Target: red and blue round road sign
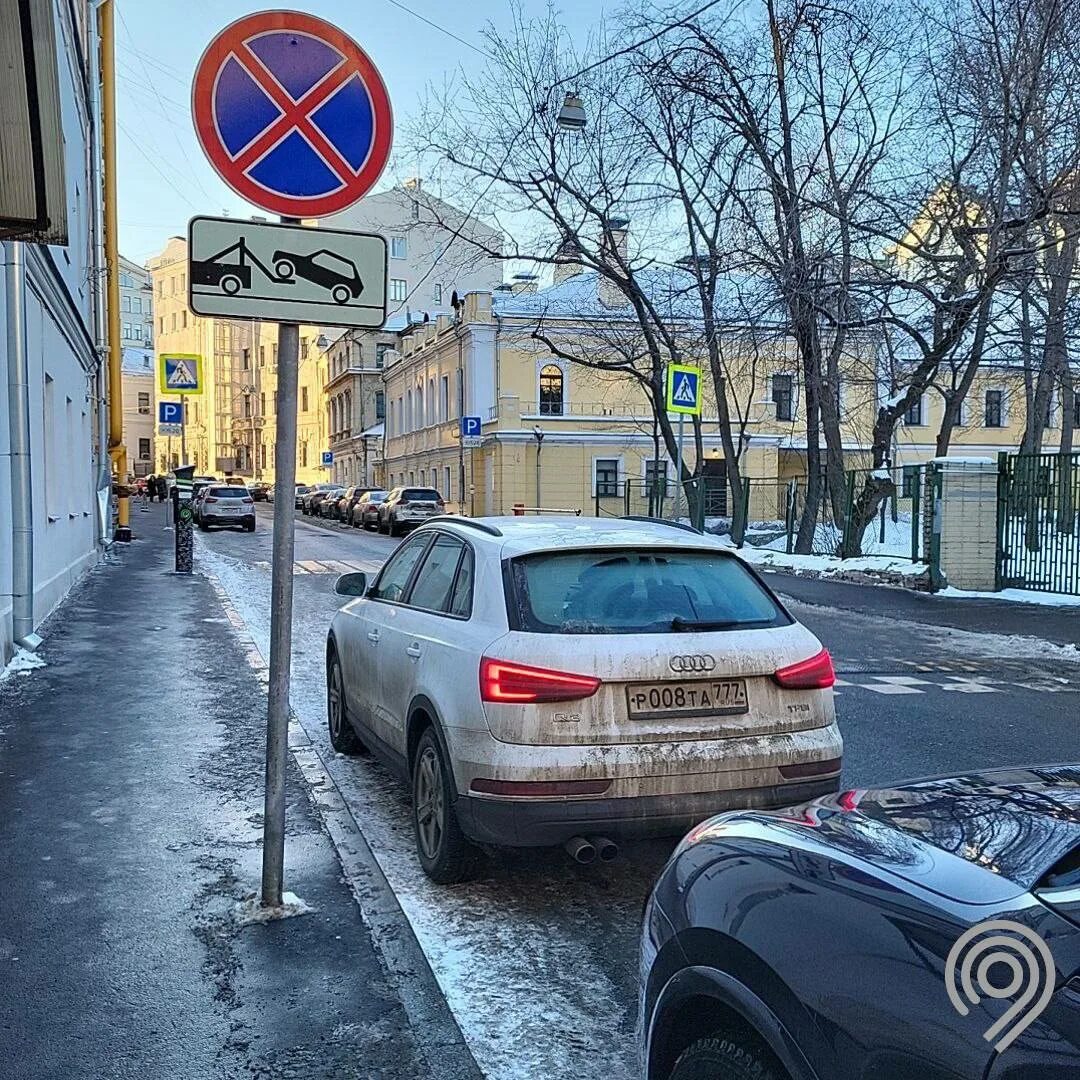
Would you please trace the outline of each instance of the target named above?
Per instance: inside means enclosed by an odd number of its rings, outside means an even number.
[[[269,11],[245,16],[227,27],[210,43],[197,68],[193,86],[193,116],[199,141],[215,170],[235,192],[262,209],[287,217],[314,218],[335,214],[353,204],[372,188],[385,167],[391,147],[393,122],[389,97],[380,74],[366,53],[346,34],[319,18],[301,12]]]

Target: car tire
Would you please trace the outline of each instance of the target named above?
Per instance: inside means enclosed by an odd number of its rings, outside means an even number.
[[[348,719],[341,666],[336,653],[332,653],[328,662],[327,677],[328,728],[331,745],[335,752],[355,756],[366,753],[366,748]]]
[[[245,523],[244,527],[245,531],[250,533],[254,533],[256,529],[256,525],[255,521],[250,521],[252,522]]]
[[[392,537],[396,537],[400,535],[400,528],[395,519],[392,516],[388,518],[388,535]]]
[[[209,527],[204,521],[200,520],[198,523],[198,526],[201,531],[209,531]]]
[[[380,516],[377,523],[377,530],[379,534],[386,534],[387,530],[385,526],[383,517]]]
[[[460,829],[455,810],[452,776],[445,760],[435,731],[429,727],[421,734],[412,769],[412,811],[416,849],[421,866],[428,878],[437,884],[446,885],[467,881],[475,874],[479,853]]]
[[[770,1055],[751,1045],[741,1044],[736,1040],[726,1037],[700,1039],[686,1048],[677,1060],[668,1080],[751,1080],[787,1080],[786,1075],[777,1071]]]

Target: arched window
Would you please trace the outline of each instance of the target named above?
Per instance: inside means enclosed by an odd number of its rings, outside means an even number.
[[[563,415],[564,373],[558,365],[550,364],[543,367],[540,372],[539,395],[539,410],[542,415]]]

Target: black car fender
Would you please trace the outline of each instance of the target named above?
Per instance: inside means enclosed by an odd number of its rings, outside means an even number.
[[[655,1037],[658,1031],[670,1032],[674,1029],[670,1021],[684,1004],[694,999],[709,998],[736,1014],[755,1031],[775,1055],[793,1080],[821,1080],[805,1058],[783,1020],[759,997],[739,979],[719,968],[703,965],[695,965],[682,968],[669,978],[659,993],[651,1016],[646,1046],[648,1080],[667,1080],[662,1067],[669,1054],[664,1044]]]

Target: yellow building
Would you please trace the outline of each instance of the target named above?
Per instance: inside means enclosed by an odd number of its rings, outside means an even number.
[[[559,357],[533,335],[538,326],[566,352],[610,360],[619,356],[634,328],[615,298],[604,296],[595,275],[581,272],[539,292],[529,281],[495,291],[467,293],[456,316],[442,316],[399,333],[397,352],[386,357],[386,485],[434,485],[450,503],[470,514],[506,514],[516,505],[585,511],[623,506],[640,513],[649,511],[649,493],[661,486],[673,495],[676,465],[654,430],[653,411],[641,383],[623,372],[599,371]],[[732,331],[723,348],[745,477],[770,478],[805,475],[805,434],[797,359],[791,342],[746,331]],[[854,456],[866,446],[874,414],[874,355],[864,349],[848,358],[841,387],[844,445]],[[727,513],[722,438],[710,378],[706,374],[702,430],[704,476],[713,514]],[[463,447],[459,437],[461,415],[479,417],[483,428],[479,447]],[[686,425],[685,460],[694,469],[694,442],[689,421]],[[775,514],[772,505],[750,508],[754,516]],[[775,500],[775,492],[761,490],[760,499]]]
[[[274,477],[277,404],[277,324],[254,321],[204,318],[193,315],[187,307],[187,243],[182,237],[172,237],[161,254],[149,261],[154,300],[156,353],[193,353],[203,357],[204,393],[186,396],[185,436],[156,439],[156,470],[163,472],[185,462],[196,465],[196,475],[237,476],[273,483]],[[310,484],[327,478],[320,457],[328,444],[325,399],[327,337],[316,327],[301,327],[298,403],[297,480]],[[155,384],[154,416],[159,392]]]

